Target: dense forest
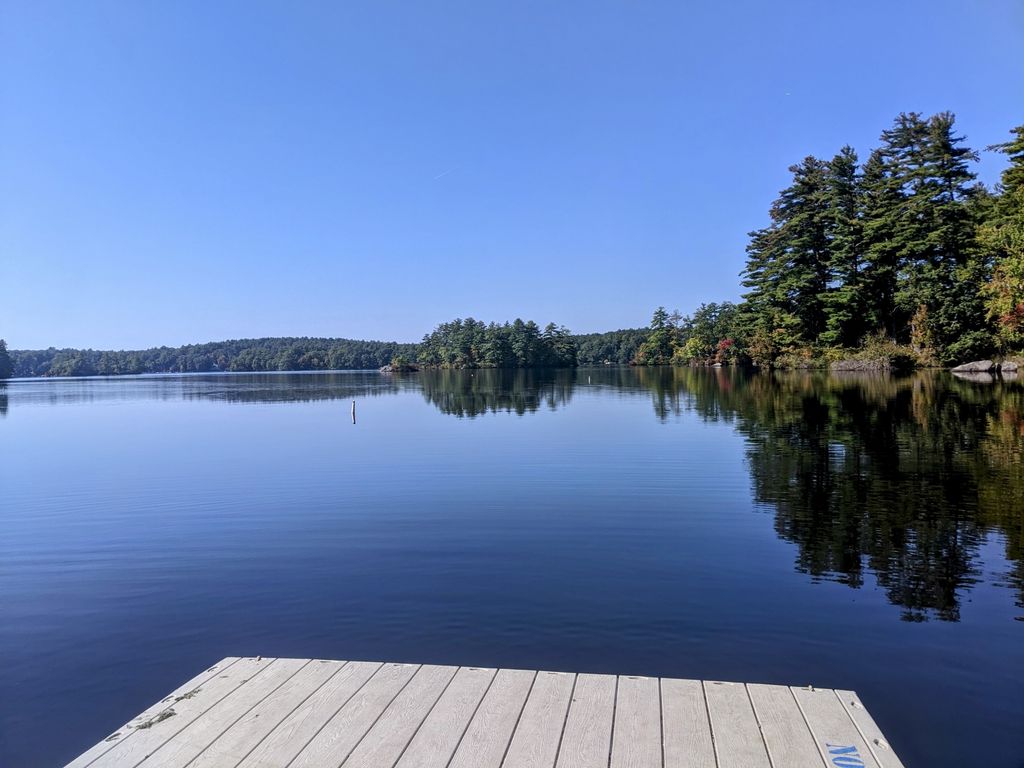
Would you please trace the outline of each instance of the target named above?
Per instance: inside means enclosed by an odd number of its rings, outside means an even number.
[[[649,328],[639,328],[637,329],[625,329],[602,333],[583,334],[574,336],[577,346],[577,357],[579,365],[620,364],[628,364],[634,361],[641,344],[647,339]]]
[[[12,350],[13,375],[17,377],[48,376],[75,376],[230,371],[330,370],[379,368],[397,356],[415,357],[417,346],[412,344],[325,338],[263,338],[225,341],[179,347],[160,347],[137,351],[105,351],[72,349]]]
[[[468,368],[569,367],[577,365],[577,346],[567,328],[550,323],[542,330],[535,322],[517,319],[512,323],[496,324],[465,318],[442,324],[424,338],[419,348],[418,363],[428,367],[461,369]]]
[[[533,321],[486,325],[470,318],[441,324],[419,344],[365,341],[331,338],[261,338],[132,351],[105,351],[72,349],[12,350],[10,356],[0,340],[0,377],[74,376],[226,371],[343,370],[375,369],[394,362],[418,361],[425,367],[453,368],[466,367],[540,367],[631,363],[649,332],[646,328],[571,336],[565,328],[550,325],[542,330]]]
[[[640,364],[701,363],[747,361],[762,367],[814,367],[855,355],[903,366],[944,365],[995,355],[1010,355],[1024,350],[1024,125],[1011,129],[1012,140],[987,149],[1005,154],[1011,162],[993,191],[976,182],[972,166],[980,157],[956,133],[951,112],[926,117],[911,113],[899,115],[863,164],[849,145],[828,160],[810,156],[790,168],[792,182],[769,207],[769,226],[750,233],[743,284],[747,290],[741,304],[704,305],[691,318],[658,310],[635,361]]]
[[[577,365],[577,341],[566,328],[549,323],[543,330],[533,321],[516,320],[512,323],[488,324],[468,318],[441,324],[418,344],[327,338],[267,338],[234,340],[176,347],[160,347],[135,351],[109,351],[72,349],[12,350],[8,359],[6,347],[0,346],[0,372],[17,377],[118,375],[152,373],[241,372],[375,369],[393,363],[417,362],[427,368],[499,368],[571,367]],[[617,362],[637,345],[646,331],[633,331],[589,336],[591,352],[616,354],[610,361]],[[633,347],[615,340],[601,343],[605,337],[616,338],[625,332],[634,343]],[[3,367],[9,361],[9,372]]]

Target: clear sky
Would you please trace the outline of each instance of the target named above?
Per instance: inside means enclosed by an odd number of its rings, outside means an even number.
[[[316,335],[415,341],[439,322],[459,316],[560,322],[579,332],[642,326],[658,304],[688,312],[702,301],[737,299],[747,231],[766,224],[768,204],[787,181],[787,167],[809,153],[828,157],[846,142],[865,155],[898,112],[952,110],[974,148],[1005,140],[1009,128],[1024,121],[1024,3],[1019,0],[851,0],[655,2],[541,1],[183,2],[0,0],[0,334],[14,348],[61,346],[128,348],[253,336]],[[982,181],[994,183],[1003,163],[991,154],[978,166]]]

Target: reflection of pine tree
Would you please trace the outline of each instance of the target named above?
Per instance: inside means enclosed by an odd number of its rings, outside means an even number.
[[[920,620],[932,615],[945,620],[959,619],[959,593],[974,581],[977,550],[986,530],[977,511],[977,483],[975,475],[961,459],[984,433],[984,408],[967,408],[964,402],[946,392],[932,405],[927,423],[914,419],[914,390],[904,383],[881,402],[855,381],[842,385],[829,378],[813,379],[808,391],[793,393],[785,410],[774,409],[773,418],[740,427],[751,438],[750,459],[757,499],[775,504],[778,534],[800,546],[799,566],[814,576],[832,576],[857,587],[863,580],[862,567],[869,566],[893,603],[902,606],[907,620]]]
[[[566,405],[570,401],[576,376],[574,369],[485,369],[472,372],[442,369],[421,371],[417,377],[426,400],[447,415],[471,418],[488,413],[506,412],[521,415],[535,412],[543,407],[553,410]]]
[[[958,620],[961,596],[978,578],[978,549],[989,532],[998,532],[1007,538],[1007,557],[1014,566],[1008,578],[1024,601],[1024,479],[1018,469],[1024,464],[1024,389],[1013,384],[986,390],[926,374],[904,380],[885,377],[841,377],[811,374],[745,375],[739,371],[678,370],[636,372],[652,393],[656,415],[661,419],[686,408],[709,420],[736,420],[738,430],[746,437],[755,501],[773,507],[777,534],[798,546],[797,568],[814,578],[831,579],[859,588],[871,571],[891,602],[902,607],[904,620]]]

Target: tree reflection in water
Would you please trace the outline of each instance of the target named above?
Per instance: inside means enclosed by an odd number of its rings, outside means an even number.
[[[1024,574],[1022,546],[1024,520],[1024,387],[1014,382],[978,383],[958,380],[944,373],[923,373],[903,378],[880,375],[833,375],[814,373],[748,373],[736,370],[660,369],[636,372],[652,394],[658,419],[691,410],[707,421],[731,421],[745,438],[755,501],[773,510],[777,535],[798,545],[797,568],[804,573],[860,587],[870,571],[906,620],[959,620],[962,596],[980,576],[980,548],[991,531],[1002,535],[1012,571],[1005,576],[1024,606]]]
[[[444,370],[423,371],[415,375],[426,400],[447,415],[472,418],[489,413],[503,412],[521,415],[534,412],[543,407],[552,410],[567,405],[571,399],[577,372],[571,369],[481,369],[472,371]]]
[[[418,392],[443,414],[464,418],[496,413],[526,414],[569,406],[576,386],[589,386],[621,394],[651,397],[656,418],[665,422],[691,413],[704,421],[728,424],[744,436],[754,504],[773,513],[776,534],[797,546],[796,568],[815,579],[829,579],[857,588],[873,578],[907,621],[958,620],[963,596],[982,575],[981,547],[994,533],[1005,547],[1010,571],[997,577],[1016,592],[1018,603],[1024,608],[1024,383],[998,380],[983,382],[957,379],[944,372],[907,376],[806,373],[755,373],[734,369],[644,368],[607,367],[591,369],[433,371],[391,376],[376,373],[254,374],[64,380],[59,388],[43,382],[18,382],[17,404],[48,404],[144,398],[163,400],[214,400],[240,404],[348,400]],[[0,385],[0,417],[7,413],[9,393]]]

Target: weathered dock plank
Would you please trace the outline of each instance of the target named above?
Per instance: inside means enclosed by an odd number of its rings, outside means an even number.
[[[225,765],[235,766],[245,758],[251,750],[280,725],[295,709],[309,698],[341,670],[345,667],[345,662],[325,661],[315,661],[304,666],[274,692],[266,697],[228,727],[214,740],[189,764],[190,768],[218,768]],[[153,756],[158,757],[174,742],[190,738],[187,728]],[[180,760],[168,760],[167,765],[180,764]]]
[[[834,690],[815,688],[792,688],[794,695],[815,740],[816,745],[828,765],[853,766],[867,768],[880,768],[862,735]]]
[[[904,768],[855,692],[768,685],[587,674],[356,661],[350,662],[301,659],[228,658],[204,671],[68,764],[68,768],[481,768],[832,768]]]
[[[717,768],[712,735],[702,683],[696,680],[662,679],[661,683],[664,768]]]
[[[619,676],[616,696],[610,768],[660,768],[662,761],[662,752],[660,688],[658,678]]]
[[[230,657],[219,662],[193,678],[119,728],[106,738],[69,763],[66,768],[84,768],[95,763],[98,758],[110,751],[142,725],[151,722],[174,707],[178,700],[187,695],[192,695],[208,682],[235,663],[241,660],[237,657]],[[209,696],[209,691],[204,696]]]
[[[93,762],[88,763],[89,768],[133,768],[190,724],[198,720],[223,699],[249,683],[258,680],[261,674],[272,668],[276,659],[249,659],[240,660],[196,689],[175,696],[172,706],[145,722],[139,724],[118,744]]]
[[[767,749],[773,768],[826,768],[791,690],[781,686],[750,684],[747,688]]]
[[[705,692],[718,764],[739,768],[771,768],[765,744],[745,685],[738,683],[713,681],[704,683]]]
[[[496,674],[497,669],[460,668],[450,683],[420,727],[397,763],[395,768],[446,768],[450,761],[473,715]]]
[[[457,668],[448,666],[432,666],[424,665],[416,673],[410,682],[393,701],[344,762],[350,768],[379,768],[383,766],[394,766],[428,714],[445,691],[455,676]]]
[[[312,694],[296,708],[268,735],[252,747],[239,764],[239,768],[277,768],[283,765],[289,765],[297,756],[324,728],[383,665],[375,662],[349,662],[318,690]]]
[[[615,706],[616,677],[608,675],[579,674],[577,680],[565,725],[556,768],[589,768],[606,764],[611,744],[612,729]]]
[[[387,664],[380,668],[365,686],[345,704],[288,765],[292,768],[314,768],[330,764],[333,759],[338,766],[346,758],[408,683],[419,669],[419,665]]]
[[[555,672],[538,672],[531,691],[513,736],[502,768],[549,768],[554,765],[575,681],[575,675]]]
[[[500,768],[513,733],[536,676],[536,672],[521,670],[499,670],[493,682],[472,719],[456,751],[449,768]]]
[[[225,732],[273,693],[282,688],[310,662],[298,659],[278,659],[257,677],[233,691],[195,720],[146,757],[146,768],[168,768],[190,764]]]

